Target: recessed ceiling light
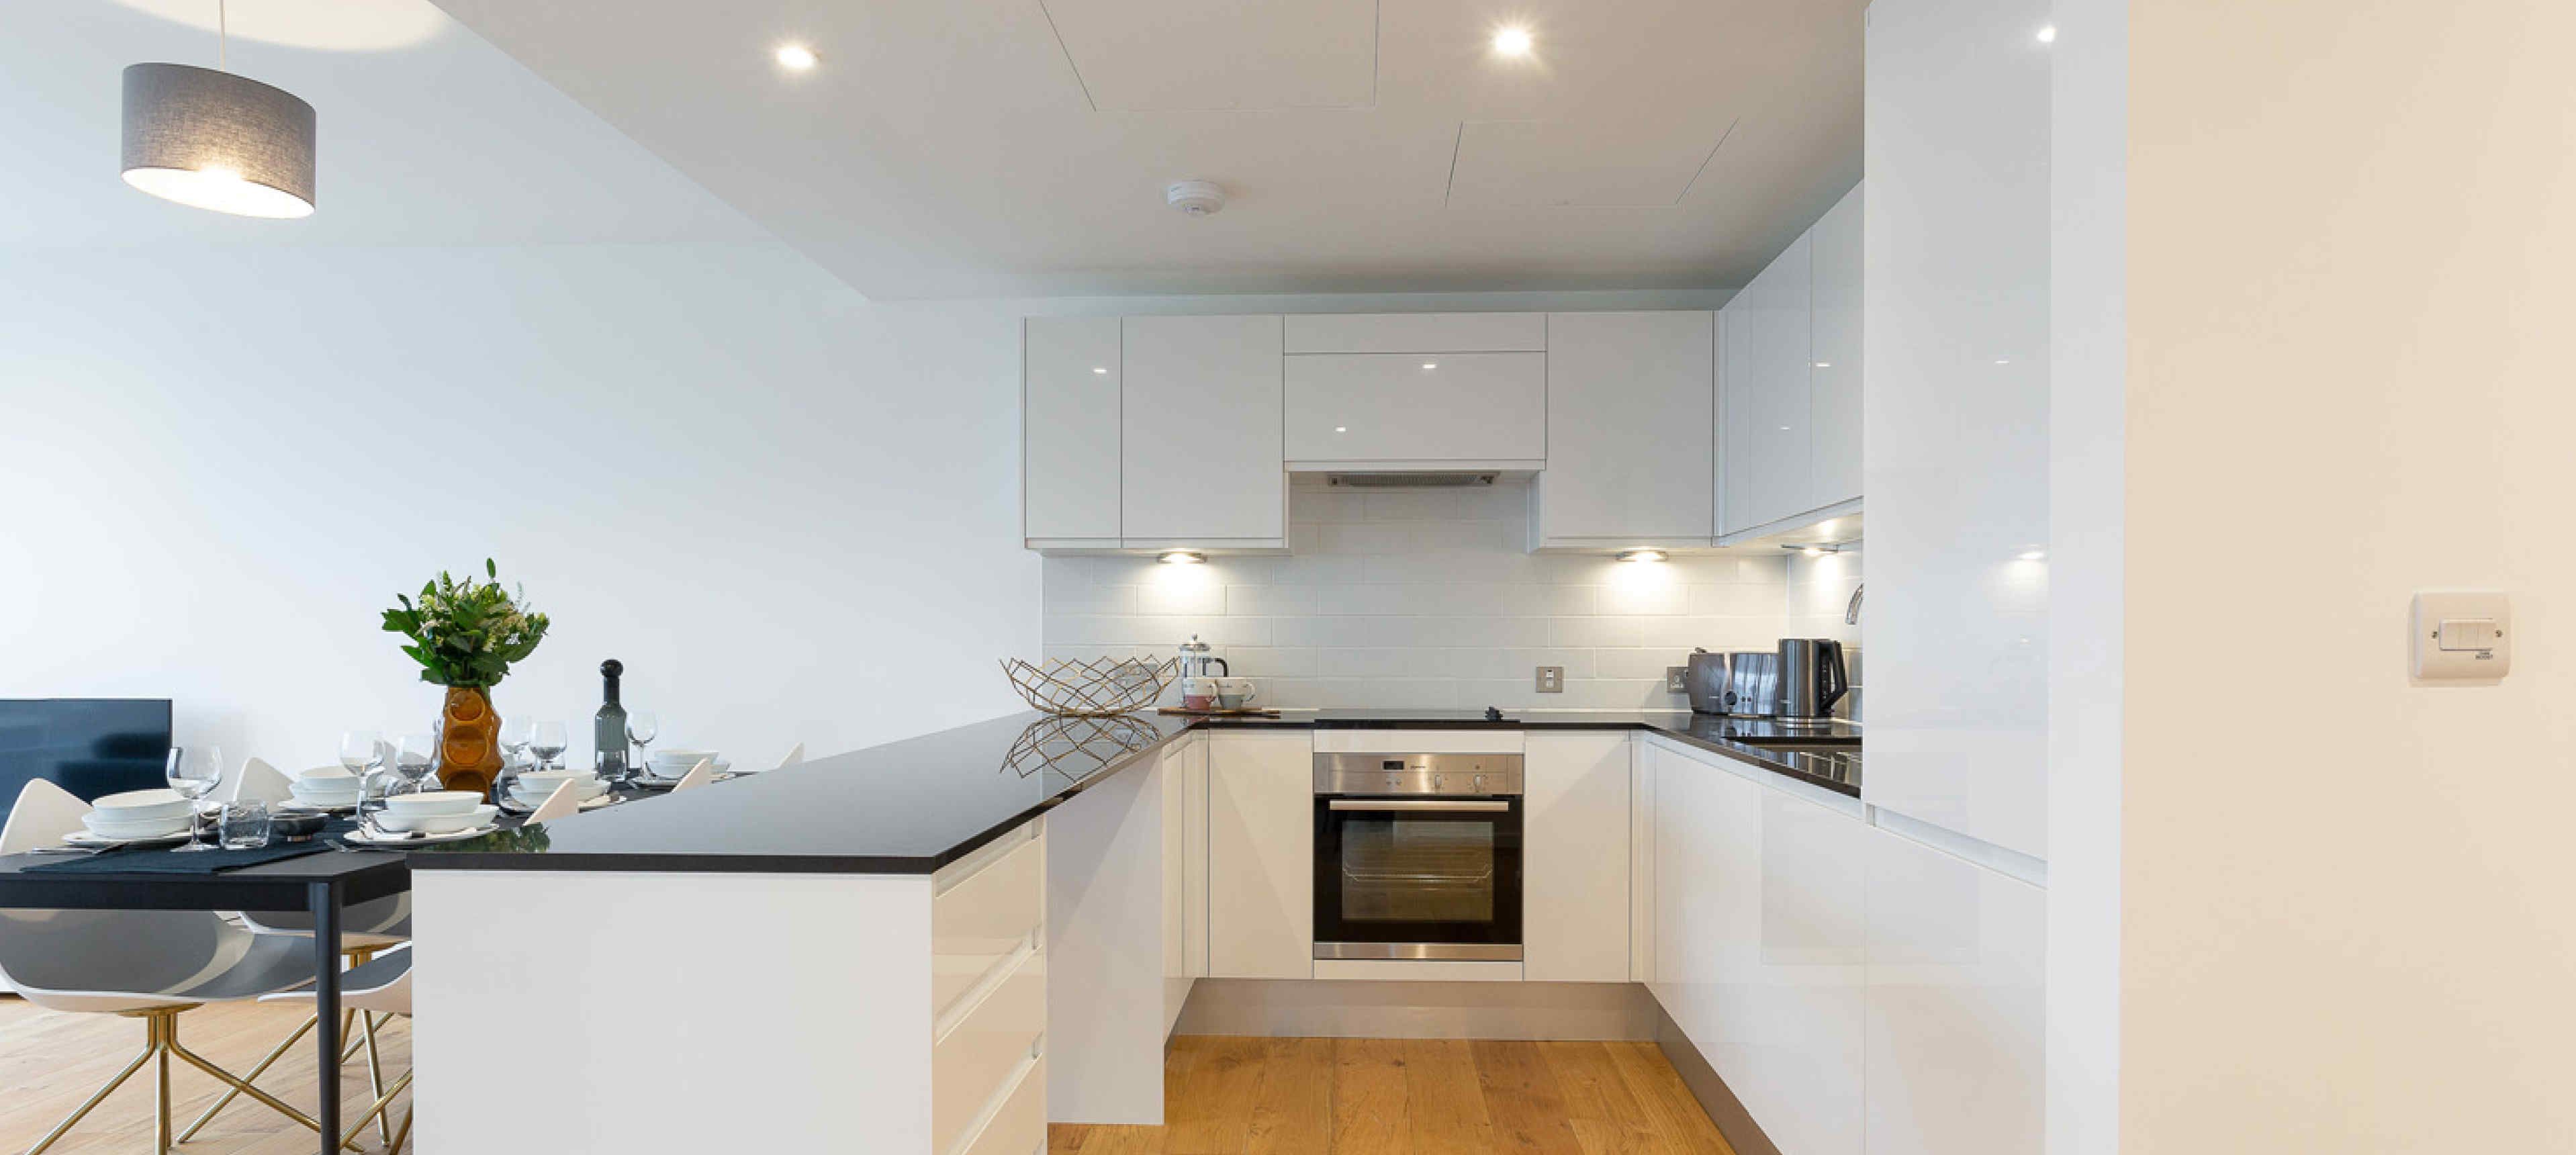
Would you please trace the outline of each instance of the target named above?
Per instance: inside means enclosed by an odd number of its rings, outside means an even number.
[[[778,47],[775,52],[775,58],[780,67],[799,72],[810,70],[818,65],[819,57],[810,47],[797,43],[788,43]]]
[[[2041,27],[2036,34],[2036,39],[2042,43],[2053,43],[2057,36],[2057,29],[2052,25]]]
[[[1338,426],[1333,430],[1337,433],[1347,433],[1347,426]]]
[[[1531,53],[1533,46],[1533,36],[1525,26],[1504,26],[1495,32],[1492,39],[1492,49],[1496,55],[1507,57],[1525,57]]]

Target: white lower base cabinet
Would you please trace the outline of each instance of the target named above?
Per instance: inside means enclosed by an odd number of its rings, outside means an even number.
[[[1207,735],[1207,974],[1213,978],[1313,978],[1313,740],[1304,730],[1270,733],[1214,733]]]
[[[1629,976],[1629,933],[1630,739],[1626,732],[1529,733],[1525,745],[1524,841],[1524,963],[1520,977],[1530,981],[1625,982]]]
[[[1871,829],[1868,838],[1865,1130],[1869,1155],[2035,1154],[2043,1147],[2045,893],[2040,889],[1889,833]]]
[[[1650,990],[1774,1143],[1790,1155],[2032,1155],[2042,1150],[2044,894],[2039,889],[1870,826],[1861,817],[1760,782],[1758,775],[1646,742],[1639,790],[1651,814],[1639,837],[1649,841],[1651,934]]]

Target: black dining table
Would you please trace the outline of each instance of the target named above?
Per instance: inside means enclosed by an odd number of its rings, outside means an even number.
[[[339,1057],[342,1046],[339,1006],[341,916],[344,908],[402,893],[411,887],[407,855],[397,851],[341,851],[325,847],[321,852],[214,873],[122,872],[96,871],[73,873],[30,869],[64,861],[61,855],[36,853],[0,857],[0,908],[309,912],[314,922],[319,1100],[314,1119],[320,1124],[319,1151],[332,1155],[339,1147],[341,1090]]]

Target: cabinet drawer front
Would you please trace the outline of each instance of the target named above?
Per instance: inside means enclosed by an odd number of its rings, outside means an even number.
[[[1015,1071],[1032,1055],[1046,1024],[1045,955],[1030,954],[935,1044],[933,1055],[933,1151],[952,1151],[986,1105],[1002,1092]]]
[[[933,899],[933,1014],[945,1015],[953,1004],[1036,932],[1042,921],[1044,893],[1044,847],[1042,839],[1032,838],[959,881]]]
[[[1286,352],[1293,353],[1543,352],[1547,347],[1546,315],[1537,313],[1450,313],[1442,314],[1360,314],[1292,315],[1286,318]]]
[[[1542,460],[1546,455],[1546,356],[1538,353],[1297,354],[1286,358],[1286,457],[1293,462]]]
[[[1006,1100],[965,1150],[964,1155],[1035,1155],[1042,1151],[1046,1138],[1046,1060],[1040,1055],[1022,1075]]]

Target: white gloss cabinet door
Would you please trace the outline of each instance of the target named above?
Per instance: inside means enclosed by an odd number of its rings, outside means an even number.
[[[1523,860],[1524,898],[1524,979],[1529,981],[1626,982],[1629,976],[1629,738],[1624,732],[1531,734],[1526,739]]]
[[[1122,320],[1125,383],[1121,404],[1122,537],[1130,541],[1282,544],[1285,538],[1282,317],[1268,316],[1127,317]]]
[[[1651,749],[1655,798],[1655,957],[1650,988],[1767,1134],[1785,1152],[1855,1155],[1863,1150],[1864,825],[1851,817],[1755,783],[1728,770],[1656,747]]]
[[[1552,313],[1548,318],[1546,466],[1537,483],[1539,544],[1706,544],[1712,523],[1717,446],[1710,436],[1716,405],[1716,316],[1707,312]]]
[[[1446,461],[1540,461],[1548,457],[1548,356],[1542,353],[1306,354],[1286,357],[1287,459],[1298,463],[1384,463]]]
[[[1031,317],[1024,322],[1024,536],[1032,542],[1114,544],[1121,535],[1120,319]]]
[[[1867,832],[1866,1130],[1868,1155],[2037,1155],[2043,1149],[2045,893],[2035,887],[1881,830]]]
[[[1542,352],[1549,348],[1546,315],[1539,313],[1294,314],[1286,318],[1285,340],[1287,353],[1393,353]]]
[[[2048,444],[2050,49],[2031,35],[2051,14],[2046,0],[1883,0],[1873,7],[1866,36],[1864,350],[1870,378],[1863,402],[1870,594],[1861,629],[1870,660],[1867,801],[1890,811],[2029,856],[2046,858]]]
[[[1730,300],[1724,311],[1727,363],[1720,379],[1724,509],[1720,530],[1733,534],[1806,511],[1811,453],[1809,391],[1812,234],[1804,234]]]
[[[1819,509],[1863,496],[1863,338],[1862,309],[1864,185],[1856,185],[1811,230],[1812,288],[1810,394],[1811,473],[1803,509]]]
[[[1313,885],[1312,744],[1307,733],[1208,735],[1208,887],[1209,975],[1226,978],[1311,978],[1313,971]]]

